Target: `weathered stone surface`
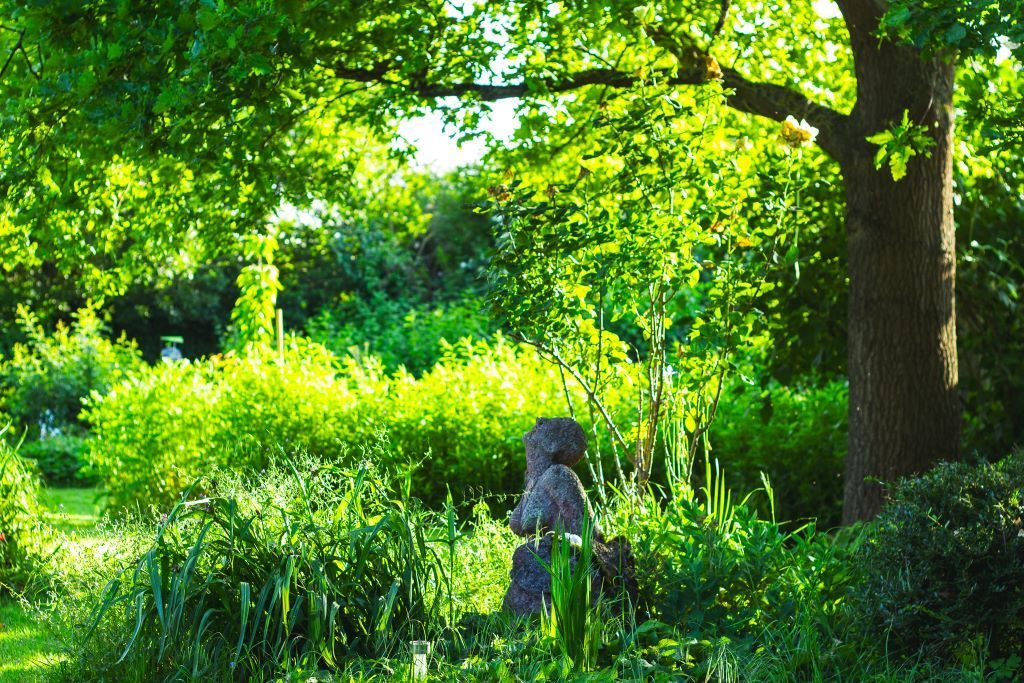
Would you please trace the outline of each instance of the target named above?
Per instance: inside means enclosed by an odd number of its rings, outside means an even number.
[[[582,459],[586,449],[586,437],[582,428],[573,418],[538,418],[533,428],[522,437],[526,452],[527,464],[527,478],[538,475],[553,464],[559,464],[571,468]]]
[[[534,535],[538,530],[542,533],[560,528],[568,533],[581,534],[584,517],[588,512],[592,516],[583,486],[576,474],[566,466],[555,464],[548,469],[536,480],[529,482],[522,498],[510,518],[510,525],[514,533],[520,536]]]
[[[552,548],[556,535],[552,532],[522,544],[515,550],[512,561],[511,582],[504,599],[504,608],[517,614],[536,614],[550,607],[551,578],[541,561],[550,565]],[[598,540],[592,540],[591,581],[591,600],[593,605],[602,596],[613,599],[626,597],[633,606],[637,603],[638,593],[633,560],[629,544],[619,538],[608,543]],[[574,537],[570,565],[575,571],[578,561],[579,537]]]
[[[527,469],[524,495],[511,515],[510,526],[518,536],[527,536],[553,530],[561,523],[566,531],[577,534],[581,531],[585,511],[590,511],[584,488],[578,477],[570,468],[581,460],[586,449],[585,435],[579,424],[572,418],[537,419],[534,427],[522,437],[526,452]]]
[[[550,576],[538,558],[550,564],[551,549],[556,529],[575,536],[575,547],[579,547],[578,537],[582,532],[585,517],[594,518],[580,479],[570,468],[582,458],[586,448],[585,434],[579,424],[570,418],[538,419],[535,425],[523,438],[526,453],[527,469],[524,495],[510,517],[510,527],[518,536],[533,537],[514,551],[510,586],[503,601],[505,609],[520,614],[536,614],[550,603]],[[593,557],[591,563],[592,597],[595,601],[602,592],[610,597],[617,597],[625,593],[636,605],[637,589],[632,556],[628,543],[622,539],[605,542],[599,528],[594,526],[592,539]],[[575,553],[570,563],[575,567],[576,557]]]

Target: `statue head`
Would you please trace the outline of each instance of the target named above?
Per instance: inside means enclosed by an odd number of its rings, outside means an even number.
[[[522,437],[526,452],[528,476],[536,476],[552,465],[559,464],[572,467],[582,459],[586,446],[586,437],[582,428],[573,418],[538,418],[533,428]]]

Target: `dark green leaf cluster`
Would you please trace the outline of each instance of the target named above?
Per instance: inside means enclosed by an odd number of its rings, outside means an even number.
[[[98,483],[97,478],[86,469],[86,456],[88,449],[88,437],[65,434],[61,434],[23,443],[20,452],[27,458],[35,462],[43,479],[48,486],[69,487],[91,486]]]
[[[1000,658],[1024,652],[1024,454],[1017,452],[996,463],[979,465],[944,464],[921,478],[907,479],[890,489],[891,502],[877,520],[857,559],[866,578],[856,593],[859,608],[879,638],[886,640],[895,652],[910,653],[922,650],[933,656],[946,659],[969,658],[980,643],[986,645],[991,657]]]
[[[739,490],[752,490],[759,485],[762,472],[769,476],[775,493],[777,519],[795,522],[814,518],[819,528],[830,529],[839,525],[841,516],[842,478],[847,448],[847,387],[844,379],[815,387],[796,388],[772,383],[762,389],[734,380],[723,395],[711,434],[712,455],[726,467]]]
[[[952,52],[989,64],[991,69],[999,70],[1000,66],[997,60],[1002,59],[1005,67],[1019,71],[1024,63],[1024,3],[1019,0],[897,0],[890,4],[880,24],[880,33],[909,43],[928,52],[946,55]],[[985,123],[991,144],[1009,149],[1024,143],[1024,99],[1019,92],[1008,96],[992,98],[993,91],[990,87],[988,94],[968,104]]]
[[[993,55],[1001,48],[1012,48],[1019,56],[1024,42],[1024,27],[1020,22],[1024,7],[1020,0],[895,0],[889,6],[880,26],[880,31],[912,43],[917,47],[934,50],[953,49],[969,54]]]
[[[485,342],[495,331],[495,325],[486,311],[486,303],[469,295],[450,303],[433,305],[411,303],[379,296],[368,301],[361,298],[353,298],[321,312],[306,325],[312,340],[323,344],[341,358],[350,353],[377,356],[388,373],[403,368],[416,376],[422,376],[444,356],[444,343],[453,344],[466,338]]]

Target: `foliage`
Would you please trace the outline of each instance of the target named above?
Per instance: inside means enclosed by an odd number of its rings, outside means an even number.
[[[185,659],[190,652],[206,670],[203,679],[406,681],[411,673],[405,646],[375,651],[372,637],[338,648],[330,670],[309,640],[310,597],[321,590],[309,578],[330,573],[333,581],[354,582],[331,594],[350,623],[362,623],[372,603],[360,599],[364,581],[378,599],[390,590],[388,579],[359,572],[359,562],[317,565],[305,561],[320,551],[349,557],[365,543],[386,569],[394,558],[410,558],[408,534],[423,534],[428,552],[417,556],[441,571],[421,606],[436,606],[410,637],[428,636],[435,645],[429,663],[431,681],[593,680],[654,681],[799,680],[917,681],[1007,680],[1006,660],[992,661],[982,643],[967,644],[974,659],[947,666],[886,653],[885,642],[873,633],[862,633],[860,615],[849,610],[847,592],[861,576],[850,563],[859,530],[842,531],[835,539],[807,528],[789,532],[757,517],[750,496],[740,504],[728,493],[723,477],[712,467],[698,493],[677,479],[663,496],[624,497],[605,510],[602,526],[629,535],[638,561],[638,577],[649,604],[638,613],[606,614],[592,671],[582,675],[564,657],[538,621],[516,619],[497,612],[516,543],[505,522],[493,519],[483,506],[462,526],[449,514],[450,507],[430,513],[405,496],[406,482],[390,486],[371,471],[345,469],[301,459],[249,475],[215,470],[204,478],[213,495],[199,496],[197,487],[167,519],[146,517],[105,530],[95,543],[70,548],[45,619],[58,625],[76,646],[51,675],[64,681],[160,680],[171,662],[154,664],[163,631],[153,596],[158,585],[168,627],[181,615],[179,635],[201,624],[204,612],[210,625],[201,637],[212,646],[194,651],[195,638],[165,639],[165,654]],[[291,557],[290,612],[302,616],[293,620],[287,644],[277,623],[254,640],[250,630],[242,647],[273,648],[275,643],[293,654],[282,660],[237,658],[230,667],[242,621],[242,581],[249,585],[249,625],[282,609],[280,599],[263,612],[254,609],[262,586],[281,579]],[[82,642],[103,597],[117,594],[128,599],[105,612],[87,642]],[[139,614],[135,596],[143,596],[143,625],[124,663],[114,664],[132,638]],[[190,575],[186,559],[204,530],[201,558]],[[196,659],[188,658],[176,674],[191,672]],[[401,583],[422,573],[388,574]],[[356,490],[363,508],[348,504]],[[401,530],[402,520],[415,523],[416,530]],[[171,596],[188,596],[184,609]],[[225,529],[236,529],[233,546]],[[394,618],[388,628],[403,629]]]
[[[996,52],[1007,40],[1019,47],[1024,41],[1024,32],[1017,21],[1024,6],[1017,0],[970,0],[966,2],[907,0],[895,0],[888,8],[880,29],[921,47],[950,48],[982,54]]]
[[[1024,34],[1019,19],[1024,10],[1024,4],[1019,0],[896,0],[888,5],[879,25],[879,33],[934,53],[944,55],[952,51],[975,58],[975,62],[986,61],[996,69],[1001,58],[1008,57],[1018,72],[1024,59]],[[984,97],[976,100],[967,100],[967,108],[973,117],[985,120],[989,140],[995,147],[1010,150],[1024,141],[1024,95],[1015,93],[1005,98]]]
[[[766,481],[764,491],[751,493],[736,503],[725,486],[724,472],[707,464],[702,495],[695,495],[681,481],[674,482],[663,505],[655,501],[626,505],[617,514],[634,544],[638,575],[645,578],[640,587],[654,618],[677,626],[680,636],[695,652],[706,651],[722,639],[750,648],[763,632],[785,632],[783,626],[798,618],[809,618],[812,630],[824,629],[825,642],[836,639],[831,648],[818,653],[822,661],[806,661],[790,674],[803,678],[797,671],[829,666],[829,659],[843,660],[843,642],[854,639],[842,609],[844,595],[854,579],[847,560],[854,538],[833,540],[815,531],[813,524],[786,533],[773,521],[760,520],[751,503],[752,495],[767,495],[771,512],[774,493]]]
[[[160,360],[162,350],[166,345],[162,337],[174,335],[182,337],[184,342],[178,346],[185,357],[196,358],[221,352],[224,342],[230,341],[230,316],[238,296],[237,279],[244,264],[237,258],[226,257],[201,264],[193,270],[169,276],[166,281],[153,281],[142,278],[136,280],[119,296],[106,299],[105,307],[110,313],[111,326],[136,341],[145,360],[154,363]]]
[[[51,436],[35,441],[24,442],[20,450],[23,456],[35,462],[44,481],[50,486],[93,486],[96,482],[95,476],[85,470],[86,453],[89,447],[87,437],[60,434]]]
[[[82,400],[94,391],[103,392],[141,364],[137,348],[123,337],[112,341],[107,337],[106,328],[95,308],[85,307],[73,313],[71,324],[58,323],[52,333],[47,333],[28,309],[23,307],[19,312],[19,323],[28,339],[27,343],[15,345],[11,357],[0,363],[0,385],[4,411],[14,418],[17,428],[26,431],[30,440],[64,432],[74,434],[87,424],[81,420]]]
[[[842,23],[798,3],[734,3],[730,13],[701,3],[651,3],[637,13],[635,4],[581,3],[554,14],[531,1],[496,7],[481,5],[455,12],[438,0],[416,8],[384,0],[328,8],[320,5],[274,6],[259,2],[181,7],[172,2],[85,3],[70,14],[47,5],[4,4],[3,52],[11,57],[0,83],[11,132],[2,149],[4,196],[21,199],[6,206],[4,233],[29,248],[5,250],[5,265],[48,263],[63,273],[84,273],[97,290],[119,290],[136,274],[177,270],[261,227],[283,204],[306,210],[375,194],[363,185],[364,153],[374,148],[373,133],[387,130],[394,117],[434,106],[466,137],[473,136],[488,106],[471,98],[457,109],[438,97],[447,93],[472,95],[456,86],[491,74],[522,87],[522,118],[560,118],[578,133],[587,129],[586,109],[607,90],[670,81],[699,85],[727,75],[716,65],[743,63],[749,80],[793,85],[802,77],[823,102],[840,107],[853,102],[852,80],[843,77],[851,62]],[[608,78],[571,82],[572,75],[610,66]],[[82,205],[93,207],[95,218],[82,226],[74,220]],[[567,83],[585,97],[557,97]],[[394,170],[378,163],[377,180],[390,179]],[[55,240],[55,234],[76,235],[75,240]],[[140,33],[138,26],[160,26]]]
[[[546,611],[542,615],[542,630],[553,638],[557,644],[558,650],[571,664],[573,671],[589,671],[596,662],[602,634],[602,604],[599,595],[596,604],[592,601],[593,524],[586,511],[578,543],[560,527],[555,529],[551,548],[550,563],[538,557],[550,579],[550,605],[545,606]]]
[[[1024,441],[1024,398],[1018,390],[1024,371],[1024,321],[1021,316],[1021,283],[1024,279],[1024,246],[1017,237],[1018,228],[1024,218],[1024,164],[1018,151],[1011,148],[982,153],[988,147],[989,131],[984,121],[969,117],[958,124],[962,134],[954,171],[956,175],[955,194],[959,241],[957,269],[957,314],[961,388],[965,406],[964,445],[988,459],[996,459]],[[994,69],[972,63],[962,71],[959,86],[964,102],[1024,96],[1024,72],[1007,62]]]
[[[944,464],[920,478],[906,480],[891,488],[889,505],[879,517],[857,559],[866,579],[857,591],[860,610],[878,637],[884,639],[892,650],[908,654],[921,650],[932,656],[955,659],[975,656],[971,649],[981,642],[994,660],[1024,651],[1024,487],[1024,454],[1017,453],[990,465]]]
[[[485,304],[474,296],[468,295],[449,303],[432,304],[410,304],[405,301],[376,296],[369,300],[352,298],[332,308],[323,310],[307,324],[310,337],[325,346],[340,358],[351,353],[357,356],[371,355],[379,359],[384,369],[391,373],[401,367],[415,376],[421,376],[444,356],[444,342],[452,344],[464,339],[479,341],[489,338],[495,326],[485,311]]]
[[[712,84],[695,93],[682,94],[653,85],[613,98],[602,95],[590,123],[594,134],[567,149],[577,158],[558,167],[559,174],[531,172],[512,177],[507,184],[490,188],[494,207],[502,216],[502,234],[492,268],[492,302],[515,330],[557,364],[587,394],[592,421],[602,420],[614,437],[613,444],[633,462],[635,478],[643,484],[651,474],[660,421],[675,414],[685,425],[692,452],[710,424],[733,352],[751,342],[759,315],[753,304],[771,285],[765,277],[780,248],[792,237],[799,189],[798,154],[792,151],[813,138],[813,132],[781,146],[786,152],[764,150],[782,179],[775,184],[755,181],[756,174],[737,159],[731,130],[722,116],[723,96]],[[635,362],[635,412],[624,426],[616,422],[604,393],[620,380],[618,368]]]
[[[1019,417],[1024,409],[1017,386],[1024,370],[1019,362],[1024,352],[1016,350],[1016,341],[1024,338],[1019,326],[1021,267],[1024,261],[1016,231],[1024,216],[1024,165],[1014,147],[992,149],[993,123],[972,105],[981,102],[1009,101],[1024,94],[1024,76],[1011,59],[995,64],[971,59],[958,68],[956,98],[958,138],[954,163],[954,214],[957,225],[956,301],[960,388],[964,401],[964,449],[991,458],[999,457],[1024,439]],[[777,285],[759,305],[765,309],[771,337],[768,353],[746,365],[745,372],[768,388],[768,377],[784,385],[810,385],[841,379],[845,374],[847,358],[846,323],[847,294],[846,247],[841,239],[843,199],[836,167],[820,156],[806,155],[805,160],[814,179],[801,194],[801,211],[807,218],[800,226],[795,250],[799,267],[779,268],[771,274]]]
[[[277,295],[281,288],[278,269],[274,264],[274,256],[278,245],[276,237],[272,234],[246,237],[243,248],[243,255],[250,263],[242,269],[237,278],[239,295],[231,314],[233,343],[228,346],[243,353],[251,347],[269,347],[276,334],[275,328]]]
[[[408,639],[435,639],[448,618],[462,614],[454,594],[445,590],[450,580],[446,545],[456,542],[438,514],[426,512],[373,469],[342,470],[302,458],[286,468],[275,468],[259,475],[234,475],[225,471],[214,472],[201,486],[192,486],[180,502],[158,523],[154,540],[133,565],[111,581],[103,591],[81,643],[86,672],[126,680],[171,679],[183,672],[209,680],[259,679],[306,664],[321,668],[337,666],[343,658],[358,655],[396,653]],[[210,491],[205,498],[190,493],[200,488]]]
[[[107,328],[95,308],[88,306],[73,312],[71,324],[59,322],[51,333],[45,330],[31,311],[23,307],[19,308],[19,322],[26,341],[15,345],[9,358],[0,360],[0,409],[13,420],[12,430],[20,432],[26,439],[21,450],[22,456],[35,460],[47,483],[88,484],[90,479],[82,471],[87,424],[81,417],[84,399],[93,391],[102,392],[142,364],[137,347],[122,336],[114,341],[109,338]]]
[[[740,490],[754,490],[761,482],[761,472],[769,476],[775,495],[775,511],[780,521],[816,520],[818,528],[829,529],[841,523],[842,476],[847,447],[847,387],[844,381],[835,381],[819,387],[789,387],[772,384],[762,390],[741,382],[732,382],[720,403],[718,417],[710,435],[711,454],[730,474],[731,479]]]
[[[879,169],[888,164],[893,180],[898,181],[906,176],[908,163],[913,156],[921,155],[927,158],[931,156],[930,147],[934,146],[935,140],[930,136],[926,127],[910,121],[908,111],[904,110],[901,122],[888,129],[869,135],[865,140],[879,147],[874,159],[875,168]]]
[[[42,518],[42,509],[38,501],[39,482],[32,463],[18,454],[17,449],[8,442],[9,427],[0,428],[0,595],[13,591],[17,592],[25,589],[43,566],[50,534]]]
[[[87,415],[94,428],[88,458],[94,471],[105,482],[111,507],[172,503],[187,484],[212,466],[233,463],[260,466],[279,443],[315,453],[326,453],[336,449],[331,416],[354,398],[336,381],[333,359],[319,347],[293,342],[281,366],[269,354],[227,355],[193,363],[187,361],[148,367],[126,378],[106,395],[94,394],[88,401]]]
[[[524,469],[521,438],[538,415],[559,415],[566,410],[557,372],[534,355],[518,351],[499,339],[491,346],[466,342],[448,348],[440,362],[418,379],[403,371],[388,375],[374,358],[337,360],[322,347],[298,338],[289,338],[283,366],[273,354],[225,355],[198,362],[156,366],[132,375],[104,396],[94,395],[89,402],[88,418],[95,428],[88,459],[106,486],[112,507],[172,503],[184,485],[214,465],[259,468],[281,449],[334,459],[352,457],[361,445],[380,431],[387,432],[391,447],[378,455],[389,459],[378,464],[385,470],[414,470],[412,493],[433,504],[444,502],[449,485],[460,501],[479,495],[519,491]]]

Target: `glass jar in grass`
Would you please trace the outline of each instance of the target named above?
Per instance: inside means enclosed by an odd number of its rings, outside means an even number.
[[[411,676],[413,681],[423,681],[427,680],[428,666],[428,660],[431,650],[431,645],[430,641],[417,640],[410,643],[410,651],[412,662]]]

